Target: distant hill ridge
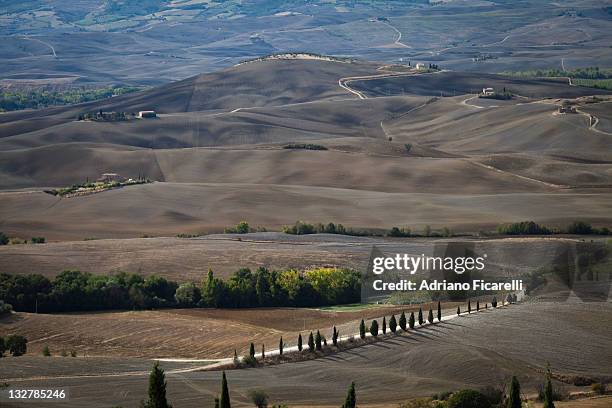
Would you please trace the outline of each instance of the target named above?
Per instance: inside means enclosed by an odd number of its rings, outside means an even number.
[[[295,52],[293,53],[280,53],[272,54],[252,59],[245,60],[234,65],[234,67],[240,66],[246,64],[257,62],[273,60],[317,60],[333,62],[344,63],[351,63],[356,61],[352,58],[331,56],[305,52]]]

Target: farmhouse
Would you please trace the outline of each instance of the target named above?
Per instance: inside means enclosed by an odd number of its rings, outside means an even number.
[[[148,110],[150,111],[139,111],[138,114],[138,118],[144,119],[145,118],[156,118],[156,112],[152,110]]]
[[[482,89],[482,95],[487,96],[491,96],[495,94],[494,88],[488,87]]]
[[[577,113],[576,107],[573,105],[568,101],[563,101],[562,105],[558,107],[558,113]]]

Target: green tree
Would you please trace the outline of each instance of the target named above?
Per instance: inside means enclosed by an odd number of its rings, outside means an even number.
[[[547,368],[545,377],[544,396],[544,401],[543,408],[554,408],[555,406],[553,401],[554,397],[553,395],[552,380],[552,375],[550,367],[550,364],[547,364]]]
[[[448,408],[490,408],[491,404],[486,396],[479,392],[474,390],[466,389],[453,393],[448,400],[447,405]]]
[[[6,235],[2,232],[0,232],[0,245],[7,245],[9,243],[9,239],[7,235]]]
[[[219,408],[231,408],[231,404],[228,385],[225,372],[223,370],[222,377],[221,394],[219,400]]]
[[[50,357],[51,355],[50,349],[49,349],[48,345],[45,345],[42,351],[42,355],[46,357]]]
[[[457,315],[459,316],[461,312],[460,310],[460,306],[457,306]]]
[[[354,382],[352,382],[349,387],[345,401],[343,405],[342,404],[342,408],[355,408],[356,406],[356,397],[355,386]]]
[[[472,313],[471,312],[471,302],[468,298],[468,304],[467,306],[468,314]]]
[[[322,338],[319,330],[318,329],[315,338],[315,346],[316,350],[321,350],[322,348]]]
[[[251,358],[255,358],[255,348],[254,343],[251,342],[250,344],[249,355]]]
[[[433,312],[431,308],[429,310],[428,317],[428,321],[429,323],[433,323],[434,319]]]
[[[377,337],[379,333],[379,326],[377,320],[373,320],[370,327],[370,334],[375,337]]]
[[[11,355],[15,357],[23,355],[27,352],[27,339],[20,335],[9,335],[6,340],[6,347],[9,351]]]
[[[262,360],[265,359],[265,344],[262,344],[261,355]]]
[[[193,307],[197,305],[201,298],[201,293],[199,288],[192,282],[188,282],[180,285],[176,290],[175,294],[175,298],[178,304],[183,307]]]
[[[245,234],[249,232],[250,230],[250,228],[248,222],[244,221],[240,221],[236,226],[236,233],[241,234]]]
[[[477,299],[476,308],[477,313],[480,309],[480,305],[478,300]]]
[[[333,345],[337,347],[338,339],[338,329],[337,331],[336,326],[333,327],[332,339]]]
[[[256,283],[255,287],[258,305],[261,307],[269,306],[271,297],[270,288],[270,274],[267,269],[263,268],[259,268],[256,275]]]
[[[409,327],[410,329],[414,329],[415,325],[415,319],[414,312],[411,312],[409,319]]]
[[[419,325],[423,325],[424,321],[422,309],[420,308],[419,307],[418,317],[418,321]]]
[[[511,381],[508,395],[508,399],[506,404],[506,408],[521,408],[522,404],[521,402],[520,389],[520,384],[516,376],[513,376]]]
[[[164,370],[159,365],[158,361],[154,365],[149,377],[148,400],[144,405],[148,408],[169,408],[171,407],[166,398],[166,384]]]
[[[308,338],[308,343],[309,351],[313,352],[315,348],[314,339],[313,333],[311,331]]]
[[[361,339],[365,339],[366,333],[366,329],[364,320],[362,319],[360,323],[359,330]]]
[[[406,317],[404,312],[403,310],[399,320],[399,325],[402,330],[406,331],[407,326],[406,325]]]
[[[387,328],[386,317],[383,317],[382,326],[382,330],[383,334],[386,334]]]
[[[301,333],[298,336],[297,347],[298,345],[298,350],[301,351],[302,351],[303,347],[303,343]]]
[[[4,357],[4,354],[7,348],[6,345],[4,337],[1,337],[0,335],[0,358]]]
[[[389,322],[389,327],[392,333],[396,333],[397,328],[397,324],[396,319],[394,315],[392,315]]]
[[[495,308],[497,307],[497,300],[495,296],[494,296],[492,300],[492,307]]]
[[[283,356],[283,347],[284,349],[283,339],[281,335],[279,342],[279,355]]]
[[[260,408],[266,408],[268,405],[268,398],[269,398],[266,392],[262,390],[250,390],[248,394],[255,407]]]
[[[441,321],[442,317],[441,305],[440,301],[438,301],[437,310],[437,318],[439,322]]]

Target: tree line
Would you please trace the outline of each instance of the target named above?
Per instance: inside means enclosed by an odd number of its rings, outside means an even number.
[[[37,109],[52,106],[74,104],[108,98],[141,90],[141,88],[133,87],[111,86],[97,89],[79,88],[75,88],[63,90],[53,90],[46,88],[40,89],[18,90],[16,91],[4,90],[0,92],[0,112],[27,109]]]
[[[561,234],[565,233],[575,235],[610,235],[611,231],[607,227],[597,228],[586,222],[582,221],[575,221],[570,224],[564,229],[552,229],[532,221],[519,222],[499,225],[497,228],[497,233],[504,235],[542,235]]]
[[[354,303],[360,300],[360,274],[354,270],[337,268],[317,268],[304,271],[292,270],[276,271],[261,267],[254,272],[247,267],[239,270],[226,280],[215,277],[211,269],[199,285],[193,282],[179,283],[156,275],[146,276],[122,272],[114,275],[95,275],[78,271],[64,271],[51,280],[39,274],[21,275],[0,274],[0,298],[13,306],[15,311],[36,312],[61,312],[120,309],[142,309],[172,307],[213,307],[222,308],[271,307],[310,307]]]

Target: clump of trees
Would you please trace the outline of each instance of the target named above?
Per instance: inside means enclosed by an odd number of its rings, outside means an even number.
[[[296,149],[315,150],[328,150],[328,148],[322,145],[309,143],[292,143],[283,146],[283,149]]]
[[[135,119],[135,113],[129,113],[121,111],[118,112],[114,111],[107,112],[102,110],[95,112],[86,112],[82,113],[77,116],[77,120],[83,120],[103,122],[113,122],[126,121],[130,119]]]
[[[17,357],[26,354],[27,350],[27,339],[20,335],[11,335],[4,337],[0,337],[0,358],[4,357],[5,352],[9,352],[13,357]]]
[[[241,234],[246,234],[250,232],[254,232],[255,230],[251,229],[247,221],[242,221],[237,224],[237,225],[233,227],[229,227],[225,228],[224,232],[226,233]]]
[[[2,300],[0,300],[0,318],[7,316],[11,314],[13,309],[11,304],[6,303]]]
[[[345,226],[341,224],[336,224],[332,222],[325,224],[321,223],[313,224],[302,221],[296,221],[296,223],[292,225],[287,225],[282,227],[282,231],[287,234],[296,235],[304,235],[324,233],[331,234],[358,236],[374,236],[377,234],[364,230],[355,230],[352,228],[345,228]]]
[[[499,225],[497,228],[497,233],[504,235],[547,235],[564,233],[576,235],[610,235],[611,231],[608,227],[596,228],[587,222],[581,221],[575,221],[570,224],[564,229],[552,229],[532,221],[519,222]]]
[[[505,235],[547,235],[552,234],[552,231],[544,226],[543,226],[532,221],[525,221],[521,222],[499,225],[497,228],[497,233]]]
[[[336,268],[317,268],[305,271],[290,270],[274,271],[261,267],[254,272],[247,268],[240,269],[228,280],[218,279],[211,270],[200,286],[190,282],[181,284],[153,275],[145,278],[137,274],[120,273],[115,275],[103,276],[75,271],[64,271],[52,279],[37,274],[25,275],[0,274],[0,298],[13,305],[14,310],[32,312],[59,312],[119,309],[138,309],[172,307],[222,307],[231,308],[285,306],[294,307],[308,307],[354,303],[359,301],[361,286],[359,273],[353,270]]]
[[[80,103],[102,99],[133,92],[140,90],[142,88],[132,87],[111,86],[96,89],[79,87],[62,90],[54,90],[47,87],[17,91],[11,90],[4,90],[0,92],[0,112],[28,109],[38,109],[50,106],[54,106]]]
[[[9,242],[9,237],[5,234],[2,232],[0,232],[0,245],[7,245]]]

